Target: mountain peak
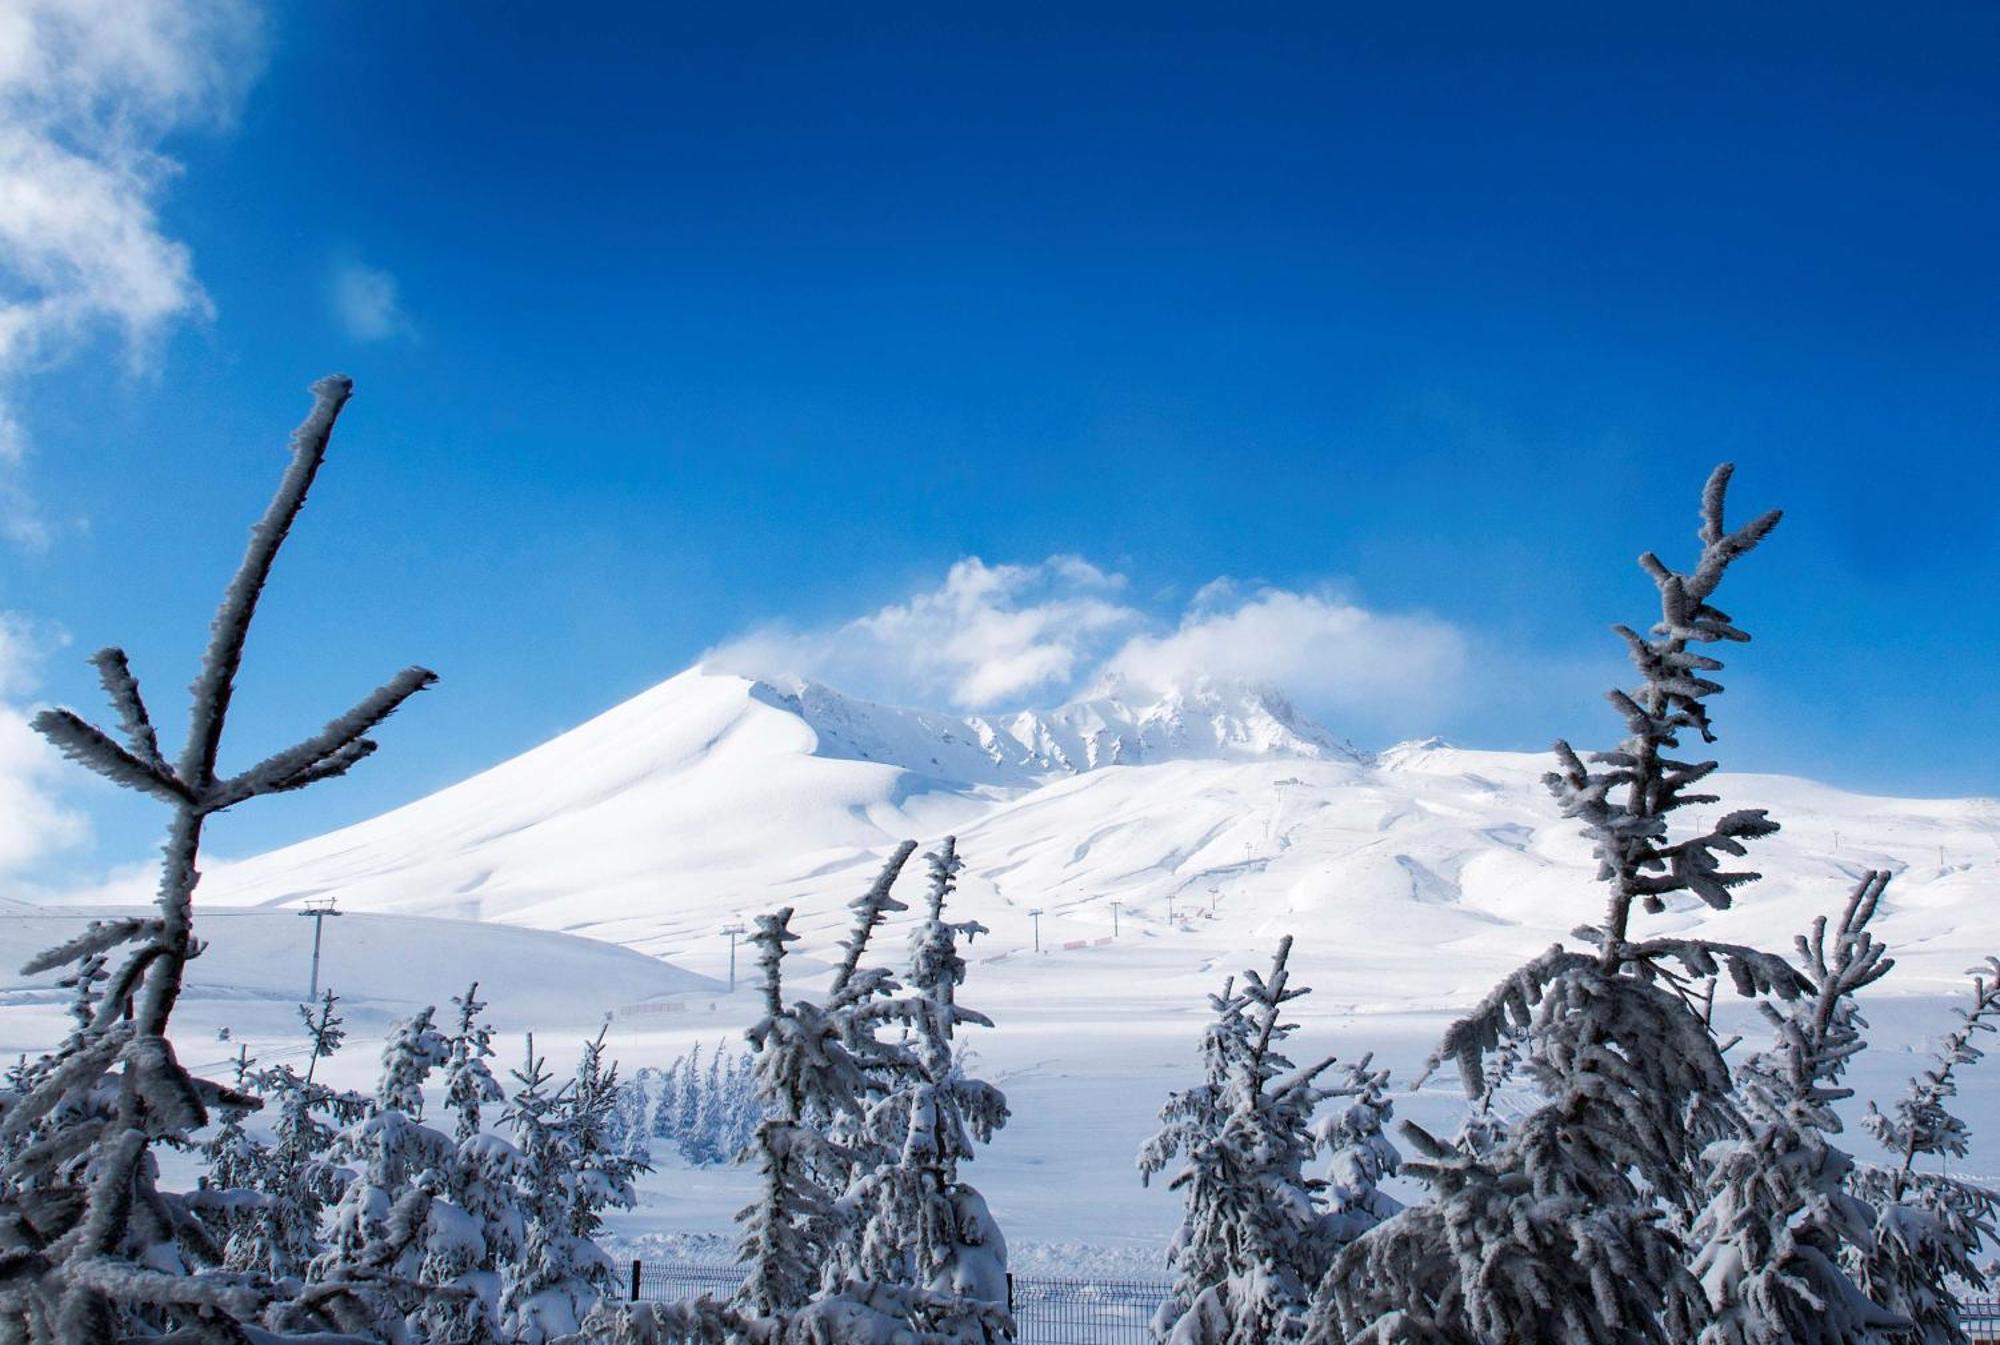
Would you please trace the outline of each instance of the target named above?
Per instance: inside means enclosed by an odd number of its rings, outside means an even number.
[[[1076,774],[1108,767],[1181,759],[1251,759],[1277,757],[1363,761],[1366,757],[1310,719],[1276,688],[1227,679],[1199,677],[1157,692],[1118,682],[1101,683],[1087,697],[1052,709],[960,717],[941,712],[888,706],[854,697],[819,683],[795,678],[752,682],[750,696],[801,718],[817,735],[816,755],[899,766],[920,774],[968,784],[1028,785],[1050,774]]]

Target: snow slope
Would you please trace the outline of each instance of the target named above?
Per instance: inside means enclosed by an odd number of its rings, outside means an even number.
[[[1340,995],[1357,1005],[1427,1009],[1476,997],[1496,974],[1594,914],[1599,898],[1586,845],[1540,787],[1545,756],[1461,750],[1433,740],[1368,757],[1340,744],[1273,693],[1209,683],[1143,707],[1108,696],[1051,712],[978,720],[873,705],[809,683],[788,689],[695,668],[522,756],[407,807],[318,839],[214,870],[202,886],[207,905],[280,907],[335,892],[346,909],[500,922],[602,937],[718,975],[728,955],[723,925],[780,904],[796,905],[808,954],[830,947],[850,899],[896,840],[959,833],[967,911],[992,926],[998,950],[1032,945],[1035,908],[1049,945],[1108,937],[1115,919],[1127,937],[1177,939],[1192,977],[1290,931],[1338,972]],[[1900,800],[1859,796],[1792,778],[1722,775],[1716,785],[1730,806],[1768,807],[1786,828],[1754,855],[1768,878],[1737,911],[1719,917],[1696,905],[1661,921],[1784,947],[1867,866],[1897,871],[1881,929],[1902,957],[1901,989],[1949,986],[1977,952],[2000,947],[2000,906],[1986,897],[2000,857],[2000,805],[1992,800]]]

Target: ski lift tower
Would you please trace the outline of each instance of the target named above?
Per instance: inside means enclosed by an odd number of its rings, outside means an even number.
[[[318,999],[318,983],[324,918],[342,915],[335,907],[335,897],[329,894],[324,896],[307,899],[297,914],[314,919],[315,925],[312,948],[309,992],[307,1000],[310,1004]]]

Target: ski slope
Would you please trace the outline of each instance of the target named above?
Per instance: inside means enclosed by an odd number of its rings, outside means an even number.
[[[991,926],[996,951],[1032,947],[1036,909],[1045,945],[1109,937],[1167,941],[1197,981],[1207,966],[1245,957],[1287,931],[1332,969],[1342,1000],[1371,1009],[1433,1009],[1479,995],[1495,976],[1597,912],[1589,849],[1539,784],[1548,758],[1414,742],[1371,757],[1344,746],[1269,692],[1209,685],[1146,707],[1105,699],[1003,722],[875,706],[814,685],[787,689],[695,668],[532,751],[412,805],[305,843],[211,870],[201,890],[208,906],[281,908],[332,893],[345,909],[510,924],[612,941],[715,976],[726,969],[725,925],[779,905],[796,906],[806,954],[830,949],[851,899],[898,840],[957,833],[967,865],[961,909]],[[2000,867],[2000,805],[1991,799],[1903,800],[1855,795],[1790,777],[1719,775],[1715,786],[1730,807],[1767,807],[1786,830],[1758,846],[1752,860],[1767,876],[1733,912],[1671,911],[1659,925],[1784,946],[1870,866],[1896,872],[1880,931],[1899,951],[1898,989],[1933,992],[1954,983],[1972,956],[2000,947],[2000,906],[1988,894]]]

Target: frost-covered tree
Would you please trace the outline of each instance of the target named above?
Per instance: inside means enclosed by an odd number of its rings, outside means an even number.
[[[616,1066],[606,1055],[603,1031],[585,1044],[575,1074],[565,1096],[563,1138],[572,1173],[569,1232],[572,1237],[592,1244],[604,1225],[604,1212],[611,1208],[628,1209],[636,1204],[635,1177],[649,1168],[645,1161],[623,1151],[616,1143],[612,1123],[619,1086]],[[600,1259],[590,1278],[599,1291],[609,1292],[617,1287],[616,1275],[608,1263]]]
[[[432,1203],[423,1257],[416,1270],[419,1284],[443,1286],[459,1292],[428,1298],[412,1321],[428,1345],[481,1345],[501,1339],[504,1325],[501,1302],[510,1267],[521,1258],[525,1245],[525,1225],[516,1194],[524,1175],[520,1153],[506,1139],[483,1130],[481,1105],[506,1098],[485,1062],[494,1056],[491,1027],[479,1019],[486,1005],[477,998],[477,982],[452,1001],[458,1012],[443,1064],[445,1109],[456,1113],[455,1144],[441,1166],[420,1178],[441,1198]]]
[[[413,1119],[421,1118],[424,1108],[423,1088],[431,1073],[446,1064],[450,1058],[450,1042],[434,1025],[435,1009],[433,1005],[397,1024],[386,1039],[381,1056],[382,1064],[376,1094],[377,1110],[402,1112]]]
[[[1389,1095],[1390,1071],[1373,1067],[1373,1056],[1366,1056],[1346,1069],[1344,1084],[1329,1091],[1336,1106],[1312,1128],[1317,1145],[1328,1154],[1328,1174],[1325,1182],[1326,1234],[1335,1248],[1345,1246],[1401,1209],[1401,1204],[1381,1189],[1382,1181],[1400,1172],[1401,1154],[1385,1131],[1394,1112]]]
[[[1004,1101],[991,1087],[967,1077],[947,1035],[959,1024],[984,1020],[954,1004],[962,967],[954,942],[965,930],[941,919],[955,864],[941,857],[933,868],[932,920],[913,940],[922,982],[907,994],[886,969],[864,964],[869,941],[891,912],[907,909],[891,895],[892,883],[916,847],[907,841],[893,854],[869,890],[851,904],[853,919],[825,1000],[785,999],[782,972],[792,910],[760,917],[753,939],[764,975],[765,1014],[750,1032],[763,1117],[750,1150],[760,1169],[760,1197],[739,1215],[748,1274],[736,1301],[741,1313],[754,1314],[754,1339],[824,1342],[992,1342],[1012,1337],[1005,1306],[1004,1243],[977,1193],[956,1177],[956,1163],[1005,1116]]]
[[[851,1162],[850,1152],[828,1139],[824,1131],[834,1117],[856,1113],[867,1085],[864,1069],[850,1052],[838,1025],[810,1001],[784,1002],[782,967],[787,945],[799,939],[788,927],[794,911],[788,907],[758,918],[750,941],[757,947],[764,980],[764,1016],[747,1033],[756,1052],[757,1078],[767,1111],[752,1148],[759,1170],[759,1198],[736,1216],[743,1231],[740,1255],[749,1270],[737,1301],[749,1312],[768,1318],[802,1309],[816,1294],[838,1230],[832,1205]]]
[[[612,1141],[623,1153],[648,1160],[652,1153],[674,1151],[690,1164],[701,1166],[731,1162],[754,1140],[756,1126],[764,1114],[758,1097],[752,1055],[718,1046],[705,1073],[696,1072],[691,1055],[672,1061],[666,1069],[642,1068],[620,1084],[611,1122]],[[683,1079],[699,1077],[693,1109],[682,1107]]]
[[[1996,1237],[1995,1220],[2000,1214],[2000,1191],[1942,1170],[1945,1162],[1968,1154],[1970,1131],[1947,1105],[1957,1093],[1957,1072],[1984,1057],[1976,1038],[1995,1031],[2000,1014],[2000,959],[1989,958],[1985,966],[1973,969],[1971,1005],[1954,1011],[1960,1021],[1939,1046],[1932,1063],[1912,1080],[1907,1092],[1886,1114],[1871,1103],[1863,1117],[1864,1126],[1893,1157],[1893,1162],[1857,1167],[1849,1188],[1876,1212],[1872,1243],[1850,1247],[1849,1262],[1875,1302],[1915,1324],[1902,1338],[1923,1345],[1962,1345],[1967,1341],[1954,1284],[1985,1290],[1988,1276],[1974,1259],[1983,1242]],[[1920,1158],[1938,1161],[1937,1172],[1918,1167]]]
[[[676,1138],[685,1137],[683,1148],[692,1161],[700,1161],[697,1155],[706,1152],[698,1137],[701,1113],[701,1069],[702,1047],[698,1041],[691,1049],[678,1071],[678,1089],[673,1108]]]
[[[585,1044],[575,1077],[558,1089],[529,1037],[524,1066],[513,1074],[518,1086],[505,1116],[518,1156],[518,1202],[523,1230],[521,1254],[510,1268],[501,1303],[513,1341],[535,1345],[574,1334],[599,1300],[618,1287],[614,1265],[595,1241],[608,1207],[628,1207],[636,1201],[631,1178],[645,1166],[614,1144],[610,1124],[617,1093],[616,1069],[606,1060],[602,1034]]]
[[[288,1064],[279,1064],[251,1075],[251,1087],[262,1100],[271,1125],[272,1141],[261,1149],[244,1185],[264,1198],[255,1216],[233,1224],[224,1259],[229,1268],[259,1273],[287,1286],[301,1283],[312,1262],[323,1250],[320,1228],[354,1174],[336,1161],[331,1151],[340,1131],[368,1113],[373,1101],[361,1094],[331,1088],[313,1079],[318,1063],[336,1053],[346,1034],[333,991],[326,991],[317,1006],[300,1006],[299,1013],[307,1035],[308,1070],[302,1075]]]
[[[334,423],[351,392],[350,380],[330,377],[313,386],[314,408],[291,439],[289,464],[222,599],[191,695],[188,734],[178,758],[168,760],[124,652],[107,648],[92,658],[118,719],[115,736],[62,708],[37,714],[33,727],[65,754],[116,783],[158,799],[170,814],[155,914],[93,923],[85,933],[29,962],[27,975],[72,965],[92,975],[109,967],[88,1019],[0,1110],[0,1253],[11,1269],[0,1289],[0,1332],[15,1339],[108,1342],[135,1334],[177,1331],[240,1340],[242,1325],[263,1321],[278,1292],[269,1281],[218,1265],[213,1230],[185,1197],[160,1190],[153,1145],[187,1143],[219,1102],[250,1106],[250,1100],[190,1074],[177,1057],[167,1033],[188,961],[197,955],[192,902],[204,826],[211,815],[262,795],[290,791],[343,773],[375,750],[368,734],[435,675],[419,667],[406,670],[306,740],[232,775],[220,769],[224,729],[249,627],[276,557],[324,460]]]
[[[376,1091],[366,1114],[341,1131],[332,1148],[333,1157],[355,1170],[333,1210],[326,1247],[312,1263],[310,1279],[314,1285],[341,1290],[345,1297],[328,1305],[336,1324],[344,1330],[417,1316],[437,1319],[465,1298],[448,1292],[444,1277],[424,1275],[433,1242],[469,1237],[469,1221],[441,1200],[443,1179],[456,1146],[448,1135],[422,1123],[423,1089],[429,1075],[447,1058],[447,1042],[433,1025],[434,1009],[429,1007],[394,1026],[384,1046]]]
[[[858,1268],[864,1279],[921,1286],[996,1303],[1006,1302],[1006,1244],[979,1191],[961,1179],[958,1164],[975,1158],[975,1144],[987,1143],[1009,1116],[1004,1094],[987,1082],[968,1076],[955,1034],[961,1025],[993,1026],[989,1018],[958,1003],[955,995],[968,970],[957,943],[987,931],[978,921],[948,922],[943,914],[962,865],[952,836],[927,857],[929,881],[925,915],[909,936],[909,992],[896,1003],[912,1049],[885,1079],[884,1095],[868,1111],[867,1130],[890,1156],[862,1175],[849,1192],[848,1202],[867,1211],[859,1239]]]
[[[1842,1266],[1843,1257],[1873,1252],[1872,1210],[1846,1190],[1854,1160],[1829,1139],[1842,1129],[1833,1105],[1853,1095],[1840,1081],[1850,1059],[1863,1048],[1864,1021],[1853,996],[1892,969],[1883,945],[1867,930],[1891,875],[1877,870],[1861,878],[1831,932],[1824,916],[1797,940],[1797,958],[1809,990],[1788,1006],[1759,1005],[1775,1037],[1770,1047],[1746,1060],[1737,1072],[1737,1100],[1743,1118],[1740,1132],[1714,1143],[1704,1155],[1709,1199],[1694,1228],[1700,1249],[1693,1268],[1707,1292],[1712,1314],[1699,1339],[1701,1345],[1862,1345],[1910,1323],[1870,1301]]]
[[[1282,1020],[1284,1005],[1310,992],[1290,985],[1291,937],[1282,938],[1267,976],[1246,970],[1242,990],[1216,999],[1218,1021],[1203,1038],[1207,1083],[1171,1099],[1163,1112],[1163,1128],[1141,1152],[1142,1179],[1147,1179],[1178,1157],[1184,1164],[1169,1186],[1183,1193],[1184,1214],[1168,1253],[1177,1271],[1175,1285],[1153,1321],[1156,1334],[1171,1345],[1250,1345],[1300,1339],[1305,1331],[1310,1294],[1327,1267],[1333,1230],[1317,1198],[1325,1184],[1304,1170],[1315,1148],[1313,1114],[1332,1093],[1317,1081],[1335,1062],[1330,1056],[1299,1069],[1280,1050],[1295,1027]]]
[[[1659,592],[1659,617],[1645,634],[1619,626],[1641,684],[1609,696],[1627,731],[1618,748],[1584,757],[1560,741],[1547,783],[1565,814],[1585,824],[1608,897],[1603,920],[1578,932],[1585,948],[1557,945],[1522,967],[1446,1034],[1432,1065],[1454,1059],[1473,1098],[1487,1091],[1486,1058],[1512,1029],[1529,1033],[1525,1069],[1545,1100],[1515,1123],[1489,1154],[1473,1154],[1406,1125],[1419,1157],[1405,1169],[1431,1186],[1431,1198],[1384,1222],[1343,1251],[1317,1295],[1313,1335],[1322,1340],[1433,1342],[1547,1341],[1557,1345],[1691,1341],[1711,1315],[1681,1231],[1703,1200],[1697,1156],[1735,1129],[1729,1073],[1709,1027],[1697,983],[1726,971],[1741,994],[1795,998],[1807,986],[1783,958],[1744,946],[1635,933],[1634,914],[1661,911],[1671,897],[1725,910],[1756,873],[1724,866],[1777,827],[1761,810],[1721,811],[1708,826],[1674,830],[1675,813],[1719,800],[1697,789],[1717,763],[1680,760],[1682,735],[1714,740],[1706,699],[1721,690],[1713,647],[1749,639],[1711,600],[1730,565],[1768,536],[1780,518],[1774,510],[1733,531],[1723,521],[1729,466],[1713,473],[1701,498],[1700,555],[1692,569],[1678,573],[1649,551],[1639,561]]]
[[[455,1133],[461,1144],[481,1133],[483,1104],[505,1101],[505,1093],[486,1062],[495,1057],[491,1027],[478,1018],[487,1006],[477,998],[478,984],[475,980],[463,995],[451,1000],[458,1012],[455,1027],[448,1039],[444,1068],[445,1086],[444,1107],[457,1113]]]

